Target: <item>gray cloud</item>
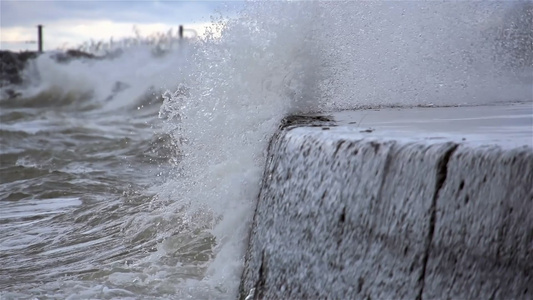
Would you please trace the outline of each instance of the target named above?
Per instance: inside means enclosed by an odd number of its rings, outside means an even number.
[[[0,4],[1,12],[0,25],[4,27],[25,26],[31,27],[37,24],[45,24],[62,20],[105,19],[115,22],[124,22],[136,24],[151,23],[187,23],[208,21],[210,15],[214,13],[217,8],[225,4],[219,1],[126,1],[55,1],[1,0]],[[240,4],[230,3],[231,8]]]

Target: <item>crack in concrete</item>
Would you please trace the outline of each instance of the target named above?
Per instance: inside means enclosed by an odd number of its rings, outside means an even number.
[[[253,299],[263,299],[264,297],[263,293],[264,294],[266,282],[267,270],[265,254],[265,250],[263,250],[262,253],[261,260],[261,264],[258,273],[259,273],[259,277],[254,287],[254,292]]]
[[[440,191],[442,188],[446,180],[448,171],[448,163],[451,157],[456,150],[460,144],[453,144],[443,155],[438,162],[437,167],[435,189],[431,205],[430,212],[430,216],[428,234],[425,247],[424,255],[422,258],[422,270],[418,282],[420,289],[418,294],[415,300],[422,300],[422,296],[424,291],[427,265],[429,257],[429,254],[434,235],[436,220],[436,207]]]

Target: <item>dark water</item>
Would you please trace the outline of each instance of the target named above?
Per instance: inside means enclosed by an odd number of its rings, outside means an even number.
[[[0,165],[0,260],[2,264],[0,271],[0,291],[25,291],[74,276],[95,280],[119,268],[126,268],[138,257],[143,257],[155,247],[154,232],[141,232],[133,236],[124,233],[135,226],[129,216],[137,215],[149,210],[153,195],[146,189],[157,184],[157,179],[166,176],[172,161],[177,157],[169,136],[161,131],[161,121],[156,116],[162,101],[156,97],[142,99],[114,110],[105,110],[91,99],[51,92],[26,99],[0,102],[1,138]]]

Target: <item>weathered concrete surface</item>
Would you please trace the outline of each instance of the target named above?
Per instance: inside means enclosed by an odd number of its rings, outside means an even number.
[[[264,299],[326,298],[339,299],[533,299],[533,151],[529,146],[505,150],[498,146],[479,147],[446,141],[411,141],[366,137],[330,127],[293,127],[280,131],[271,144],[261,192],[254,218],[241,286],[241,298]]]
[[[436,209],[435,231],[428,261],[423,299],[441,298],[458,299],[476,298],[495,299],[533,299],[533,156],[531,148],[520,148],[508,151],[493,148],[472,150],[464,147],[456,151],[448,163],[448,178],[440,191]]]

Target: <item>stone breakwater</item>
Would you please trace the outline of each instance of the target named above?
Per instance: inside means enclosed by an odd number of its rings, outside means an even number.
[[[9,85],[18,85],[23,83],[23,79],[20,73],[25,68],[28,61],[36,58],[39,54],[38,52],[30,51],[22,52],[0,51],[0,88]]]
[[[41,53],[34,51],[13,52],[11,51],[0,50],[0,87],[2,90],[0,93],[0,100],[6,98],[15,98],[20,96],[19,90],[23,87],[27,80],[24,76],[23,72],[28,66],[32,62],[41,55],[50,55],[50,57],[59,63],[67,63],[76,59],[102,59],[108,57],[114,57],[111,55],[100,57],[78,50],[71,49],[64,52],[60,51]],[[121,53],[112,53],[116,56]]]
[[[530,145],[506,148],[495,145],[481,146],[441,139],[404,140],[396,138],[373,137],[369,132],[381,129],[345,131],[327,124],[299,125],[289,122],[272,139],[260,194],[252,226],[240,290],[241,299],[526,299],[533,299],[533,151]]]

